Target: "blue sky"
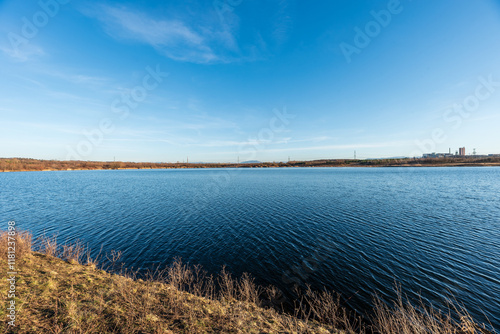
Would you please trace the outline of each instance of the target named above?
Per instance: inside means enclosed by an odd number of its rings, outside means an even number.
[[[475,147],[478,153],[500,153],[500,2],[485,0],[318,1],[252,0],[180,1],[74,1],[62,0],[18,1],[0,1],[0,156],[51,159],[154,161],[213,161],[261,160],[274,161],[328,158],[351,158],[356,149],[358,158],[412,156],[431,151],[444,152],[465,146],[469,154]]]

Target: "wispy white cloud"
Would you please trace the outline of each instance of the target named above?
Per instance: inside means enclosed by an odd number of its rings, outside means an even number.
[[[44,50],[40,47],[31,43],[25,44],[20,47],[0,46],[0,51],[6,55],[11,59],[18,62],[25,62],[36,58],[45,55]]]
[[[44,92],[47,96],[51,97],[56,101],[63,102],[61,101],[71,102],[71,101],[80,103],[84,102],[88,104],[91,104],[99,106],[103,106],[105,104],[103,104],[97,99],[86,97],[82,95],[79,95],[71,93],[67,91],[48,89],[47,88]]]
[[[174,60],[198,63],[225,63],[239,61],[253,61],[265,58],[278,46],[284,43],[287,39],[291,29],[292,21],[286,1],[282,0],[277,7],[272,7],[276,12],[274,16],[268,18],[273,22],[257,31],[255,27],[260,26],[260,22],[246,21],[244,25],[240,23],[240,17],[236,14],[237,10],[233,9],[219,13],[210,2],[196,5],[197,8],[191,8],[189,13],[172,12],[165,16],[155,13],[142,12],[132,7],[103,5],[93,9],[81,9],[85,15],[96,18],[101,21],[106,32],[115,39],[125,39],[132,40],[149,45],[165,56]],[[197,20],[192,20],[194,14]]]
[[[217,117],[210,116],[204,113],[202,114],[186,116],[183,120],[170,119],[165,117],[161,118],[153,116],[149,116],[145,117],[137,116],[136,119],[154,123],[163,129],[182,130],[218,130],[231,129],[236,130],[240,129],[237,123]]]
[[[278,9],[275,15],[273,22],[273,30],[272,34],[278,45],[284,44],[289,37],[291,31],[293,26],[293,20],[290,14],[290,10],[291,2],[286,0],[280,0],[277,4]]]
[[[262,153],[277,153],[288,152],[311,151],[329,151],[336,150],[357,149],[380,148],[387,148],[402,147],[411,143],[410,141],[392,141],[390,142],[376,142],[368,143],[346,144],[325,145],[317,146],[311,146],[299,147],[290,145],[286,147],[274,148],[269,147],[264,144],[260,146],[258,151]],[[221,153],[234,153],[229,151],[227,152],[218,152]]]
[[[166,56],[175,60],[202,63],[225,62],[230,61],[229,53],[238,52],[231,26],[211,24],[192,26],[177,18],[158,18],[124,7],[101,6],[100,10],[89,14],[96,17],[104,23],[107,33],[115,38],[132,39],[151,46]]]
[[[490,121],[495,120],[500,118],[500,115],[496,114],[490,114],[488,115],[487,115],[475,117],[470,118],[469,121],[478,122]]]
[[[41,88],[46,88],[46,85],[41,82],[37,80],[35,80],[26,76],[20,75],[18,75],[14,76],[24,81],[29,83],[34,86]]]
[[[331,138],[333,137],[324,136],[321,136],[317,137],[307,138],[301,139],[297,139],[291,140],[293,139],[289,138],[288,143],[292,143],[309,142],[320,142],[333,139]]]
[[[190,137],[181,137],[178,135],[167,134],[159,132],[159,136],[155,138],[149,135],[140,135],[134,139],[116,138],[115,141],[127,141],[148,142],[165,143],[185,147],[199,147],[206,148],[229,147],[240,148],[238,147],[249,146],[257,147],[261,146],[264,148],[279,145],[287,145],[305,142],[315,142],[322,141],[323,137],[319,137],[307,139],[293,140],[289,137],[280,138],[276,138],[272,140],[263,140],[255,138],[251,138],[244,140],[222,139],[205,139],[201,140]],[[331,145],[307,147],[300,147],[294,146],[289,150],[317,150],[325,148],[331,149],[334,148],[354,148],[383,147],[389,145],[388,143],[380,143],[378,144],[341,145]],[[287,150],[287,148],[277,149],[268,149],[268,151],[278,151]]]
[[[8,120],[3,122],[3,125],[11,127],[21,128],[25,130],[39,130],[43,131],[47,133],[60,133],[76,135],[81,135],[81,131],[80,127],[69,125],[71,124],[66,124],[60,125],[62,124],[44,123],[27,122],[21,121],[12,121]]]
[[[109,78],[103,77],[94,76],[83,74],[70,74],[57,71],[51,70],[44,73],[54,77],[59,78],[68,82],[75,84],[86,85],[96,87],[96,86],[100,87],[104,85],[109,84],[111,80]]]

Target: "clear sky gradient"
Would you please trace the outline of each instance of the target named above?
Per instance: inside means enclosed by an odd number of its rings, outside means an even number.
[[[500,153],[500,2],[487,0],[315,1],[268,0],[164,1],[78,1],[56,0],[28,1],[0,0],[0,157],[171,162],[180,161],[225,161],[249,160],[276,161],[329,158],[351,158],[356,150],[357,158],[413,156],[428,152],[454,152],[464,145],[469,154],[475,147],[478,154]]]

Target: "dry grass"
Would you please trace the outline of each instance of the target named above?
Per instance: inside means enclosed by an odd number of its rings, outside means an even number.
[[[33,250],[50,257],[57,257],[67,261],[72,264],[82,264],[94,266],[97,266],[98,260],[91,257],[89,249],[79,240],[59,244],[58,241],[57,236],[55,235],[49,237],[44,234],[36,239],[32,246]],[[122,255],[118,252],[112,252],[113,259],[117,254]],[[119,256],[115,259],[118,260]]]
[[[429,333],[458,334],[491,333],[487,328],[485,324],[477,324],[463,307],[457,307],[458,302],[447,301],[448,305],[448,313],[444,313],[426,305],[421,300],[417,305],[413,304],[406,298],[404,298],[400,286],[396,286],[397,298],[393,307],[390,307],[377,297],[374,300],[374,313],[373,324],[376,332],[384,334],[390,334],[394,333],[409,334]]]
[[[119,275],[97,269],[86,248],[79,242],[59,246],[55,237],[36,240],[37,252],[30,252],[31,236],[28,232],[18,235],[20,256],[18,264],[20,274],[17,284],[18,292],[16,302],[18,313],[15,330],[9,329],[5,322],[0,323],[0,332],[31,333],[264,333],[361,333],[369,332],[394,333],[487,333],[461,309],[461,321],[455,323],[450,317],[422,307],[415,307],[403,300],[401,294],[394,307],[389,307],[376,298],[373,325],[368,326],[342,308],[339,295],[328,291],[314,291],[309,288],[303,293],[299,293],[294,314],[287,314],[262,305],[271,305],[280,298],[279,290],[274,287],[259,288],[248,273],[236,279],[224,267],[217,276],[209,275],[198,266],[190,266],[177,259],[169,267],[151,272],[141,279],[133,272],[122,270]],[[122,253],[113,252],[107,256],[114,269]],[[0,233],[0,248],[5,249],[5,235]],[[4,279],[5,271],[1,271],[2,291],[6,288]],[[6,294],[2,293],[2,304],[7,304]],[[5,307],[0,309],[0,317],[5,317]],[[0,264],[4,266],[5,258],[1,257]]]
[[[23,231],[16,231],[16,235],[14,236],[15,242],[15,251],[16,259],[19,260],[23,259],[26,256],[31,254],[32,246],[32,236],[29,232]],[[8,238],[9,236],[7,231],[0,231],[0,251],[2,255],[2,259],[4,260],[7,258],[8,246]]]
[[[25,257],[17,263],[20,274],[17,284],[17,310],[16,327],[13,331],[5,322],[0,323],[0,332],[31,333],[245,333],[330,333],[335,331],[312,321],[307,322],[273,310],[259,307],[259,289],[248,274],[236,279],[224,269],[217,278],[209,275],[198,266],[189,266],[177,260],[164,269],[149,273],[145,279],[138,278],[134,272],[122,271],[119,275],[97,269],[94,265],[84,264],[86,251],[81,243],[60,245],[55,237],[43,237],[35,241],[37,252],[27,252]],[[113,262],[119,261],[120,253],[114,252],[107,258]],[[1,308],[0,317],[6,317],[5,308]],[[6,295],[2,294],[2,304],[6,306]],[[1,271],[0,278],[4,283],[5,272]],[[3,266],[5,256],[0,261]]]
[[[341,298],[340,294],[330,291],[325,290],[321,291],[314,291],[308,286],[305,294],[298,290],[296,292],[300,299],[299,298],[298,306],[295,307],[295,314],[298,318],[305,319],[312,319],[321,323],[329,325],[334,328],[340,328],[349,333],[365,333],[367,329],[364,323],[354,314],[349,313],[346,308],[342,307]]]

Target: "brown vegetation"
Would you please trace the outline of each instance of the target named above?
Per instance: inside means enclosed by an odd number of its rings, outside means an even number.
[[[371,332],[392,334],[421,333],[487,333],[484,326],[477,325],[463,309],[454,308],[458,321],[422,305],[415,306],[404,301],[400,292],[394,307],[389,307],[376,297],[372,324],[363,323],[348,313],[341,305],[339,295],[328,291],[313,291],[309,289],[300,295],[293,314],[287,314],[266,306],[266,299],[273,299],[277,290],[272,287],[264,288],[257,286],[250,275],[245,274],[240,278],[233,277],[224,267],[217,277],[205,273],[199,266],[189,266],[177,260],[166,268],[149,273],[146,278],[138,279],[134,273],[123,271],[117,274],[97,269],[95,261],[88,256],[88,250],[80,243],[58,245],[56,237],[35,239],[36,251],[31,251],[31,234],[22,231],[16,235],[16,258],[19,275],[16,284],[16,303],[17,307],[16,328],[9,327],[3,319],[0,325],[0,332],[27,333],[267,333],[364,333]],[[1,270],[2,304],[0,318],[5,319],[7,304],[5,270]],[[0,234],[1,265],[5,268],[6,264],[7,231]],[[115,251],[107,257],[113,264],[119,260],[120,253]]]
[[[17,171],[37,171],[60,170],[98,170],[121,169],[155,169],[178,168],[253,168],[286,167],[382,167],[401,166],[405,167],[434,166],[500,166],[500,156],[477,157],[471,156],[464,157],[436,158],[416,159],[412,158],[390,159],[370,159],[366,160],[332,159],[306,161],[272,162],[240,163],[241,164],[229,163],[156,163],[132,162],[69,161],[49,160],[43,160],[20,158],[0,158],[0,172]]]

